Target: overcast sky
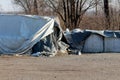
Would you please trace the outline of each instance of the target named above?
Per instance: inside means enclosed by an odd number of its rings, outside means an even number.
[[[6,12],[7,10],[7,12],[10,11],[18,11],[20,10],[16,7],[18,6],[15,6],[12,2],[12,0],[0,0],[0,5],[2,8],[2,10]]]

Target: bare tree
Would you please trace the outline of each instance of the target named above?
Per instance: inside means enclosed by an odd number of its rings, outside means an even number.
[[[26,14],[30,14],[32,11],[33,0],[14,0],[14,3],[20,6]]]
[[[110,25],[110,17],[109,4],[109,0],[104,0],[104,12],[106,20],[106,29],[109,29]]]
[[[45,0],[37,0],[38,5],[38,9],[39,15],[55,15],[52,13],[54,13],[52,9],[46,5]]]
[[[35,14],[35,15],[39,14],[39,10],[37,9],[39,9],[38,4],[41,4],[38,2],[43,0],[14,0],[14,3],[20,6],[26,14]]]
[[[41,15],[45,15],[46,14],[47,15],[51,13],[50,11],[52,10],[47,6],[46,5],[45,0],[16,0],[12,1],[15,2],[13,3],[21,7],[26,14],[30,14]]]
[[[118,27],[119,25],[119,31],[120,29],[120,0],[118,0],[118,4],[119,8],[118,6],[119,10],[118,12],[119,14],[119,22]]]
[[[95,0],[95,5],[96,3],[95,8],[96,12],[95,15],[97,15],[98,11],[98,4],[97,0]]]
[[[79,27],[80,24],[84,14],[85,14],[87,10],[95,6],[95,0],[46,0],[47,3],[49,7],[51,7],[53,10],[54,11],[59,15],[63,22],[66,28],[72,29],[75,28]],[[100,0],[96,0],[98,1]]]
[[[38,11],[38,4],[37,0],[33,0],[33,13],[35,14],[39,14]]]

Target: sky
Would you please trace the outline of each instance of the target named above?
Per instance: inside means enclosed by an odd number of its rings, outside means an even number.
[[[15,11],[19,11],[19,10],[16,5],[15,6],[12,2],[12,0],[0,0],[0,7],[2,7],[2,11],[4,12]]]

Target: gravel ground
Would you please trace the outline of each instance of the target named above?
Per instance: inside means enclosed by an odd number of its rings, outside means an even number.
[[[0,80],[120,80],[120,54],[112,53],[114,54],[84,54],[80,56],[72,56],[74,55],[68,56],[58,56],[50,58],[42,57],[34,58],[36,57],[28,57],[24,56],[20,57],[2,56],[0,58]]]

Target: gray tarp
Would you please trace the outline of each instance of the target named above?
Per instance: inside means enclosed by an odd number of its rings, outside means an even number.
[[[43,42],[50,46],[53,44],[55,44],[55,41],[51,41],[51,36],[53,40],[53,36],[50,34],[54,34],[55,33],[54,30],[55,20],[53,18],[45,17],[36,16],[26,15],[0,15],[0,53],[7,54],[14,54],[19,53],[21,54],[26,52],[32,48],[36,43],[40,43],[38,42],[45,39],[48,39]],[[60,40],[62,36],[61,37],[59,33],[58,35],[58,39],[55,40],[57,40],[56,43],[59,42],[60,42]],[[43,45],[42,43],[39,45]],[[56,38],[55,35],[54,37]],[[49,44],[46,43],[51,43]],[[54,47],[53,45],[52,47]],[[50,41],[47,41],[48,40]]]
[[[83,49],[85,45],[86,39],[88,39],[88,38],[91,34],[95,34],[106,38],[120,38],[120,31],[104,31],[90,30],[76,30],[78,31],[74,30],[73,31],[66,33],[65,32],[66,38],[70,46],[69,49],[72,50],[84,51],[86,50],[83,50]],[[95,44],[97,44],[96,42]]]

